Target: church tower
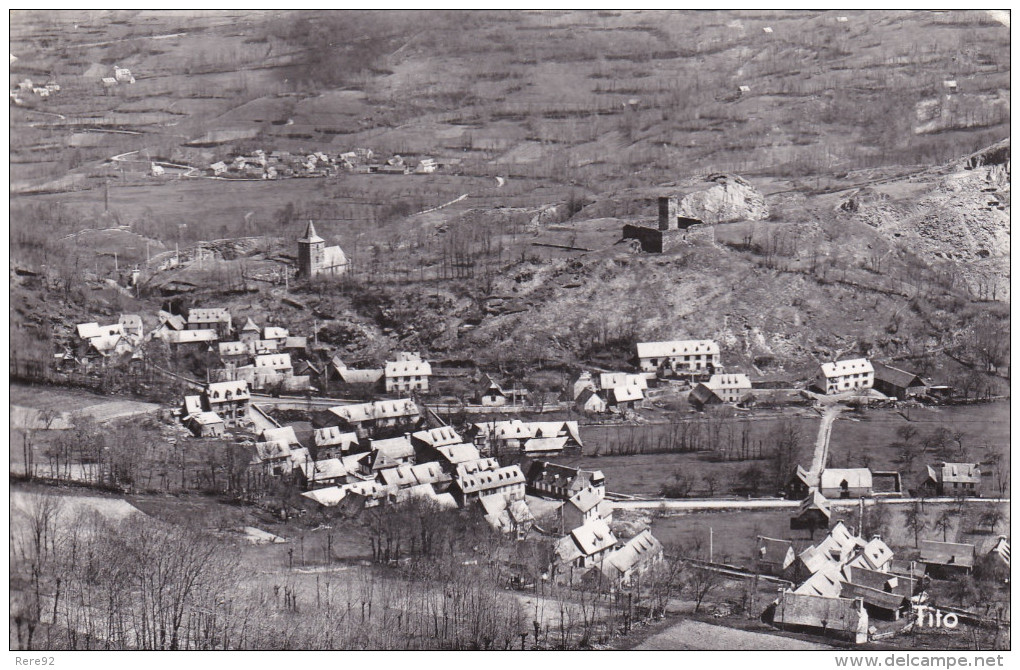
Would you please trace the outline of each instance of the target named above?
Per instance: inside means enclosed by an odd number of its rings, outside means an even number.
[[[313,223],[309,220],[304,237],[298,240],[298,268],[300,276],[306,278],[314,277],[322,271],[325,253],[325,240],[317,235]]]

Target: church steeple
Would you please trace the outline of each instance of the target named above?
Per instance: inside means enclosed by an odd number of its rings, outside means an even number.
[[[304,237],[298,240],[301,243],[318,243],[325,242],[325,240],[317,235],[313,222],[309,220],[304,236]]]

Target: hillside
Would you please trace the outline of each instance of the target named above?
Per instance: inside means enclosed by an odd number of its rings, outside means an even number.
[[[637,339],[694,335],[720,339],[730,361],[767,372],[806,370],[817,359],[851,351],[907,358],[923,369],[955,376],[982,359],[976,332],[1008,329],[1009,189],[1009,32],[986,12],[850,12],[742,12],[198,13],[134,12],[13,13],[11,82],[58,80],[61,91],[12,106],[12,261],[43,277],[14,276],[12,321],[26,342],[65,338],[73,319],[126,307],[153,314],[184,281],[189,302],[219,304],[288,322],[294,332],[318,332],[357,359],[374,360],[399,347],[417,346],[431,355],[513,368],[623,363]],[[254,181],[212,179],[190,170],[252,150],[336,153],[369,146],[378,156],[435,157],[444,166],[437,174],[391,177],[346,173],[327,178]],[[357,271],[347,286],[289,287],[304,309],[281,306],[288,289],[272,283],[307,219],[351,257]],[[653,221],[657,195],[685,194],[682,212],[718,223],[709,235],[660,257],[618,244],[623,223]],[[145,268],[137,299],[107,284],[118,264]],[[103,88],[115,65],[130,68],[136,83]],[[184,167],[170,176],[148,175],[155,159]],[[164,267],[176,247],[186,258],[182,268]]]

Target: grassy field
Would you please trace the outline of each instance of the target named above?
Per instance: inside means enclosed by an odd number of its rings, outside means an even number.
[[[896,440],[896,428],[909,425],[925,435],[936,431],[960,431],[965,456],[960,459],[983,462],[994,452],[1005,456],[1004,467],[1008,468],[1010,425],[1009,405],[1006,401],[987,404],[931,408],[913,408],[903,411],[871,410],[859,416],[844,415],[833,424],[828,467],[869,467],[875,470],[902,470],[897,449],[888,446]],[[666,440],[665,434],[676,429],[668,425],[648,426],[590,426],[583,430],[586,456],[555,459],[569,465],[603,470],[610,490],[629,494],[658,495],[662,486],[672,482],[674,471],[695,478],[692,496],[709,495],[703,479],[714,474],[721,482],[716,494],[729,492],[734,474],[748,465],[748,461],[723,461],[719,452],[705,451],[690,453],[655,453],[613,456],[593,456],[596,449],[605,454],[631,444],[653,448]],[[790,419],[798,425],[801,437],[800,464],[809,467],[819,421],[809,415]],[[768,433],[784,418],[772,417],[748,421],[754,440],[767,440]],[[921,458],[909,472],[901,472],[905,488],[918,485],[925,464]],[[993,472],[986,475],[987,496],[992,494]],[[768,470],[769,461],[753,461]],[[766,443],[762,447],[767,454],[770,445]],[[736,438],[739,442],[739,427],[735,427]]]
[[[791,531],[789,527],[789,512],[775,511],[743,510],[738,511],[694,512],[687,514],[651,517],[650,524],[653,534],[665,544],[674,544],[683,551],[699,546],[704,558],[708,559],[710,528],[715,560],[749,567],[756,548],[754,539],[759,535],[793,541],[797,552],[822,538],[816,531],[813,541],[807,531]],[[967,503],[945,536],[947,541],[976,544],[980,553],[988,553],[997,540],[996,534],[978,526],[977,518],[991,505],[997,505],[1006,516],[1005,520],[997,526],[996,532],[1009,533],[1009,505],[1005,503]],[[905,505],[888,505],[889,517],[882,538],[897,554],[897,558],[916,556],[913,533],[906,527],[904,519]],[[946,510],[957,511],[955,505],[950,503],[925,503],[926,529],[919,538],[943,541],[942,533],[931,529],[935,520]],[[833,513],[833,521],[842,520],[849,526],[857,527],[857,508],[837,508]],[[629,513],[617,512],[622,520],[628,518]],[[869,506],[866,510],[866,515],[874,508]]]

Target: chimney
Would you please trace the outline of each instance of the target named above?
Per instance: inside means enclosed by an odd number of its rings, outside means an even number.
[[[658,199],[658,216],[659,230],[663,231],[670,230],[678,230],[678,204],[675,196],[660,196]]]

